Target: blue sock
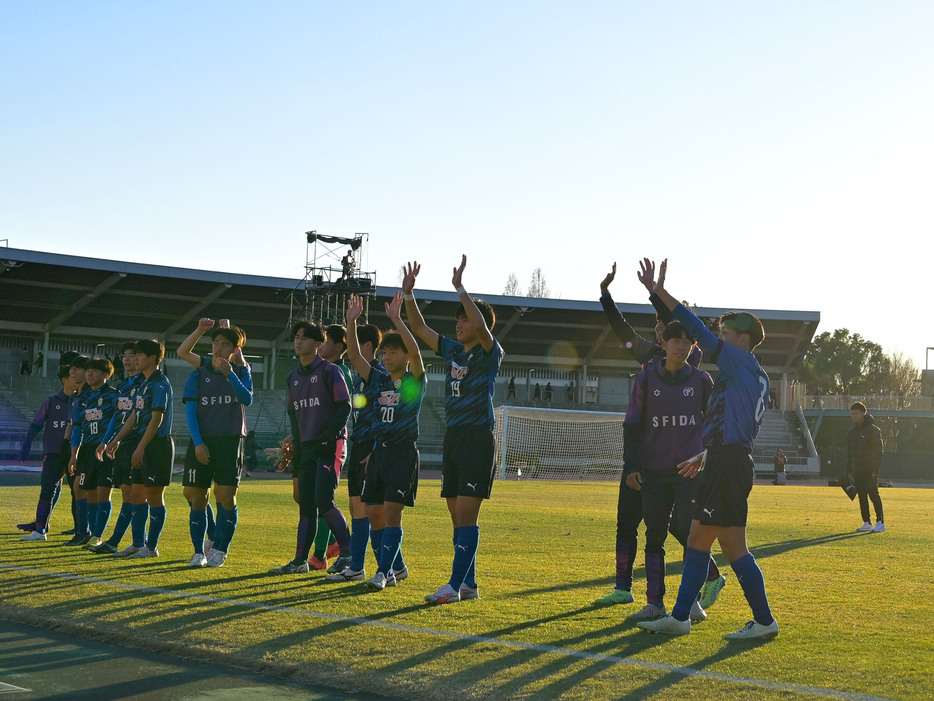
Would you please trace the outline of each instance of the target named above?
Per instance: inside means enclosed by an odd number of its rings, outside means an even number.
[[[352,529],[351,534],[351,561],[350,568],[354,570],[359,570],[364,569],[367,545],[370,537],[370,524],[369,517],[353,518],[351,524]]]
[[[141,504],[136,504],[132,505],[133,511],[131,524],[132,528],[133,547],[142,548],[146,543],[146,527],[150,511],[148,501]]]
[[[399,571],[405,568],[405,564],[401,548],[401,540],[400,542],[400,547],[397,552],[394,562],[392,564],[392,569],[395,571]]]
[[[383,535],[385,529],[373,529],[371,526],[370,538],[371,546],[378,566],[381,550],[381,543]]]
[[[86,498],[76,500],[77,521],[76,522],[76,537],[90,533],[88,526],[88,500]]]
[[[210,502],[208,502],[206,507],[207,519],[207,539],[213,541],[215,537],[216,521],[214,511]]]
[[[98,511],[96,521],[96,526],[92,533],[97,538],[101,538],[106,529],[108,523],[112,513],[112,503],[109,499],[98,504]]]
[[[455,545],[455,551],[451,577],[449,584],[456,592],[460,587],[464,583],[471,564],[476,556],[479,539],[479,526],[462,526],[457,529],[457,541]]]
[[[218,503],[217,512],[217,525],[215,533],[217,537],[214,543],[214,547],[223,552],[227,553],[238,522],[238,506],[235,504],[233,509],[227,509]]]
[[[751,553],[748,553],[730,564],[743,590],[745,596],[752,610],[754,619],[761,625],[770,625],[774,620],[768,603],[763,576],[760,569]]]
[[[113,547],[117,547],[128,529],[132,520],[133,506],[130,502],[123,502],[117,518],[114,531],[112,535],[106,542]]]
[[[198,510],[192,508],[190,514],[189,528],[192,543],[194,547],[194,552],[204,554],[204,542],[207,530],[207,514],[206,509]]]
[[[152,507],[150,510],[150,526],[147,541],[147,546],[151,552],[157,549],[158,543],[165,524],[167,511],[165,506],[164,506]]]
[[[690,615],[690,611],[702,587],[706,580],[710,557],[710,552],[701,551],[687,546],[685,552],[683,572],[676,603],[671,612],[672,617],[680,621],[687,621]]]
[[[97,520],[101,504],[98,502],[93,502],[87,501],[87,532],[93,536],[96,528]]]
[[[400,527],[390,527],[386,526],[383,530],[380,546],[380,554],[377,571],[386,574],[392,569],[401,545],[404,530]]]

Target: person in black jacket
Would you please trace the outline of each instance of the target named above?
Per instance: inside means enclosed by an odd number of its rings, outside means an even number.
[[[883,508],[878,489],[878,478],[884,450],[881,431],[863,403],[857,402],[851,405],[851,416],[854,423],[847,435],[847,473],[852,475],[857,491],[861,513],[864,523],[856,530],[860,532],[886,532],[883,514]],[[875,527],[870,522],[869,500],[871,500],[875,511],[876,519]]]

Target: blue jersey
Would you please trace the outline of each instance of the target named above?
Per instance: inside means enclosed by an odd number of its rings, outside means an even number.
[[[674,311],[675,318],[684,325],[718,367],[719,371],[705,414],[704,444],[706,448],[725,445],[740,445],[751,451],[768,403],[770,385],[768,376],[751,352],[745,351],[722,341],[716,336],[691,312],[679,304]]]
[[[375,419],[372,428],[373,436],[377,444],[385,444],[414,443],[418,437],[418,417],[427,382],[426,376],[414,377],[410,371],[397,380],[393,380],[390,374],[382,368],[373,368],[370,376],[367,395],[374,400]]]
[[[137,373],[120,381],[116,389],[117,393],[113,415],[103,442],[109,442],[123,426],[134,410],[135,397],[144,379],[143,373]]]
[[[143,381],[135,397],[135,422],[133,431],[137,440],[141,439],[148,427],[154,410],[163,410],[162,421],[156,434],[159,437],[167,436],[171,433],[173,417],[173,391],[170,383],[164,374],[156,369],[149,378]]]
[[[90,390],[84,397],[77,400],[74,406],[72,420],[73,426],[71,440],[71,446],[76,447],[80,445],[95,445],[101,442],[108,428],[116,406],[117,390],[106,382],[96,390]]]
[[[485,426],[492,429],[494,425],[493,406],[492,401],[495,383],[504,354],[503,349],[494,337],[492,350],[486,351],[479,343],[467,351],[461,343],[439,335],[437,352],[447,363],[445,398],[446,421],[447,427],[466,426]]]
[[[351,439],[356,443],[361,443],[371,440],[373,435],[372,427],[377,415],[376,403],[369,391],[372,386],[372,372],[377,370],[385,372],[384,368],[374,359],[370,364],[372,369],[371,374],[371,381],[368,385],[359,373],[355,373],[350,387],[352,398],[352,426]]]

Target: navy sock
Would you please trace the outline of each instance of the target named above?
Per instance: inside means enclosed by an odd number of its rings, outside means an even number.
[[[216,522],[215,517],[214,510],[209,500],[206,506],[207,520],[207,539],[213,541],[215,537]]]
[[[198,510],[191,508],[189,526],[191,539],[195,553],[204,553],[204,543],[207,531],[207,514],[206,509]]]
[[[381,545],[383,534],[385,529],[373,529],[371,526],[370,539],[373,552],[378,566],[381,549]]]
[[[455,545],[455,551],[451,578],[448,583],[455,591],[459,590],[460,585],[464,583],[471,564],[475,559],[478,547],[479,537],[479,526],[462,526],[457,529],[457,541]]]
[[[150,551],[156,550],[158,545],[159,539],[164,528],[166,517],[166,507],[162,506],[150,508],[150,525],[149,534],[147,540],[147,545]]]
[[[689,547],[685,549],[684,567],[676,603],[670,614],[679,621],[687,621],[690,615],[690,611],[706,579],[710,558],[710,552],[702,551]]]
[[[124,502],[121,507],[115,524],[115,528],[113,533],[107,541],[107,543],[114,547],[118,545],[129,527],[132,520],[133,510],[133,505],[129,502]]]
[[[392,569],[401,545],[404,530],[400,527],[384,527],[380,545],[380,555],[378,565],[378,571],[387,574]]]
[[[82,499],[77,499],[75,503],[76,513],[76,535],[80,536],[90,533],[88,526],[88,501],[86,497]]]
[[[106,529],[108,523],[112,512],[112,502],[109,500],[98,503],[98,512],[96,520],[96,526],[93,530],[92,534],[97,538],[101,538]]]
[[[218,503],[216,539],[214,543],[214,547],[226,553],[227,553],[238,522],[238,507],[235,503],[233,509],[227,509]]]
[[[359,570],[364,569],[367,545],[370,537],[370,524],[369,517],[365,517],[352,519],[351,526],[351,561],[350,568],[354,570]]]
[[[762,572],[751,553],[748,553],[730,564],[743,590],[745,596],[752,610],[754,619],[761,625],[770,625],[774,620],[768,602]]]
[[[98,502],[93,502],[87,501],[87,533],[93,536],[96,526],[98,516],[101,504]]]
[[[147,501],[140,504],[133,504],[132,529],[133,546],[137,548],[142,548],[146,543],[146,525],[149,518],[149,505]]]
[[[400,571],[405,567],[405,563],[403,557],[401,546],[401,541],[400,543],[400,547],[397,552],[395,559],[392,565],[392,569],[395,571]]]

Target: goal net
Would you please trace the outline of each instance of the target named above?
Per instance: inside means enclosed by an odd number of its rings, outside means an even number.
[[[623,413],[578,411],[506,406],[494,409],[499,436],[499,479],[607,480],[620,478],[623,464]]]

